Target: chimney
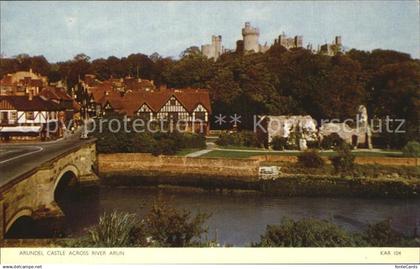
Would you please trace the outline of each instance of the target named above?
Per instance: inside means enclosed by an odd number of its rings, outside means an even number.
[[[30,75],[31,74],[33,73],[32,68],[29,69],[29,70]]]
[[[29,91],[28,94],[28,100],[31,101],[32,101],[33,97],[33,95],[32,91]]]

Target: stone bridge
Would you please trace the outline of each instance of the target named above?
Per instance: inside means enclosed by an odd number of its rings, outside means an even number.
[[[37,167],[11,180],[4,185],[0,187],[0,219],[2,222],[0,226],[0,239],[3,239],[6,234],[16,221],[25,217],[35,220],[43,218],[63,216],[63,212],[57,204],[56,200],[58,186],[62,184],[68,184],[70,181],[82,183],[93,181],[98,179],[95,173],[96,167],[96,152],[95,141],[88,143],[84,143],[70,149],[41,164]]]

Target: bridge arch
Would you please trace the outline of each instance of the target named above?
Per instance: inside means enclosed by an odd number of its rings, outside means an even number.
[[[73,179],[74,179],[79,182],[79,177],[80,173],[78,168],[71,164],[66,166],[62,169],[58,175],[55,180],[54,185],[52,190],[53,200],[56,200],[56,195],[57,191],[61,191],[59,186],[63,184],[66,185]],[[68,182],[63,182],[63,181],[67,181]]]
[[[6,226],[5,232],[6,234],[15,223],[19,218],[26,217],[32,218],[33,216],[33,211],[31,208],[25,207],[26,208],[22,208],[19,210],[7,221]]]

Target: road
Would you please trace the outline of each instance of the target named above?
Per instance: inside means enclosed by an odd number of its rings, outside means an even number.
[[[4,144],[0,144],[0,187],[2,187],[14,179],[32,170],[49,161],[59,155],[69,151],[91,141],[92,140],[81,140],[78,133],[77,134],[55,141],[32,143],[24,143],[20,144],[16,143]]]

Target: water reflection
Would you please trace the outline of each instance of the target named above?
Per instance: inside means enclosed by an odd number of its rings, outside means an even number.
[[[66,226],[66,232],[77,236],[83,233],[83,229],[97,222],[98,216],[106,211],[119,210],[130,212],[143,216],[155,200],[161,199],[180,209],[184,208],[193,212],[206,212],[212,214],[208,222],[210,239],[217,237],[220,243],[239,245],[245,245],[259,240],[259,235],[263,233],[267,224],[277,224],[284,217],[296,219],[309,217],[330,220],[352,231],[364,229],[369,223],[374,223],[390,218],[394,228],[407,234],[412,234],[416,226],[420,229],[420,200],[370,199],[348,198],[327,198],[277,197],[255,192],[241,192],[225,193],[202,191],[195,191],[178,188],[131,187],[127,188],[102,187],[93,191],[94,195],[86,193],[69,207],[69,216]]]

